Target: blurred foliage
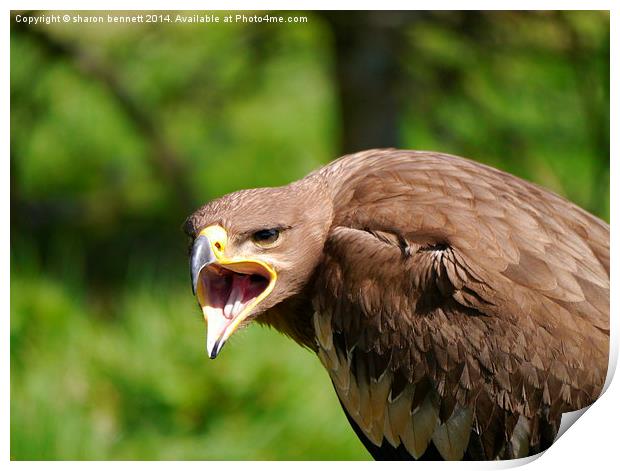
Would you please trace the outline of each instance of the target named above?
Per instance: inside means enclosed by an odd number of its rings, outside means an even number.
[[[372,123],[398,122],[397,138],[376,139],[376,145],[445,151],[485,162],[552,189],[608,221],[609,213],[609,14],[604,12],[479,12],[335,13],[307,12],[307,24],[36,25],[11,24],[11,456],[15,459],[366,459],[370,457],[349,428],[326,374],[313,355],[276,333],[255,326],[235,335],[217,361],[209,362],[204,351],[204,327],[189,288],[185,240],[179,228],[186,216],[204,201],[239,188],[285,184],[360,144],[347,138],[358,117]],[[353,96],[357,108],[350,110],[351,90],[360,85],[347,82],[347,56],[373,94]],[[389,83],[371,74],[385,62]],[[385,35],[397,48],[372,49]],[[395,105],[381,108],[383,97],[393,97]]]

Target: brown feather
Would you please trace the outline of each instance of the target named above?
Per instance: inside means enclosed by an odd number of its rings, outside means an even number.
[[[436,428],[433,434],[432,439],[439,452],[445,460],[460,460],[463,456],[468,444],[472,426],[472,420],[473,416],[471,408],[458,408],[447,421]]]
[[[268,310],[256,320],[270,324],[316,352],[329,373],[345,409],[370,442],[377,446],[403,446],[414,459],[423,456],[431,439],[445,460],[468,456],[489,459],[518,457],[541,451],[553,442],[562,412],[588,406],[600,393],[606,376],[609,342],[609,226],[561,197],[501,171],[458,157],[428,152],[391,150],[370,150],[341,158],[288,187],[237,192],[204,206],[187,220],[186,231],[193,235],[208,224],[221,223],[236,237],[247,229],[288,215],[291,227],[304,227],[292,240],[294,276],[281,273],[280,291],[268,297]]]

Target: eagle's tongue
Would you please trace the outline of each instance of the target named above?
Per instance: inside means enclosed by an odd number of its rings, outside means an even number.
[[[229,327],[233,325],[251,301],[261,294],[268,287],[268,280],[260,275],[252,275],[228,271],[224,275],[212,273],[209,279],[206,275],[202,281],[205,285],[201,285],[201,290],[209,293],[209,301],[202,305],[203,314],[207,323],[207,350],[211,359],[216,357],[227,337],[226,332]]]
[[[203,312],[207,320],[208,325],[207,330],[207,348],[208,352],[213,359],[221,347],[219,340],[236,316],[240,314],[244,305],[243,301],[250,285],[250,276],[244,274],[234,273],[231,278],[230,287],[228,298],[220,298],[222,304],[219,307],[207,305],[203,306]],[[226,290],[219,290],[220,294]]]
[[[246,293],[250,285],[250,276],[243,274],[236,274],[233,276],[232,287],[228,299],[224,307],[224,315],[227,319],[231,319],[240,313]]]

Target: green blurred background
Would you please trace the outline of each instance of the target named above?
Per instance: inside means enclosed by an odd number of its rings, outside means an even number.
[[[17,459],[369,459],[344,418],[328,378],[316,358],[277,333],[255,326],[235,335],[217,361],[209,361],[204,350],[205,329],[190,288],[185,237],[180,230],[185,217],[208,199],[241,188],[284,184],[346,152],[380,146],[435,150],[463,155],[498,167],[556,191],[602,218],[609,219],[609,14],[605,12],[373,12],[279,12],[284,16],[307,16],[305,23],[163,24],[57,24],[30,26],[15,22],[15,14],[42,14],[12,12],[11,29],[11,457]]]

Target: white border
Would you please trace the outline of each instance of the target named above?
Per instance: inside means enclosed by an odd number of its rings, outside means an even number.
[[[2,215],[5,223],[0,254],[3,267],[2,290],[5,309],[2,318],[3,339],[2,378],[1,392],[2,406],[1,451],[5,461],[9,459],[10,420],[9,383],[9,334],[10,330],[9,285],[10,262],[9,245],[9,212],[10,205],[9,174],[9,134],[10,112],[8,105],[10,97],[9,70],[9,28],[6,20],[10,10],[34,9],[39,10],[65,9],[70,10],[149,10],[245,10],[268,9],[294,10],[341,9],[407,9],[432,6],[434,10],[449,9],[533,9],[554,9],[611,10],[611,130],[615,129],[618,101],[616,90],[613,86],[619,78],[617,66],[618,23],[612,1],[567,1],[529,0],[496,2],[486,1],[463,2],[436,0],[430,5],[426,2],[389,1],[375,2],[364,0],[349,3],[321,0],[292,4],[284,0],[256,2],[234,0],[223,2],[189,0],[172,3],[118,0],[103,2],[52,1],[39,0],[21,2],[9,1],[0,42],[2,58],[2,90],[4,109],[2,115],[1,143],[4,149],[4,171],[2,175],[2,187],[6,196],[2,202]],[[542,457],[529,463],[527,468],[547,471],[556,467],[605,469],[617,464],[618,428],[620,388],[617,380],[610,384],[606,392],[579,420],[578,425],[569,429]],[[521,459],[517,462],[477,463],[446,463],[430,462],[408,463],[374,463],[370,462],[338,463],[330,462],[319,464],[328,468],[386,466],[392,469],[434,469],[457,466],[461,469],[498,469],[524,464]],[[231,469],[238,465],[233,462],[204,463],[200,462],[118,462],[114,466],[166,468],[171,465],[188,469],[203,469],[212,466],[219,471]],[[611,244],[612,250],[611,279],[616,281],[618,273],[616,251],[619,241],[613,224],[618,218],[618,190],[611,184]],[[611,296],[612,329],[611,350],[613,359],[610,369],[617,365],[619,293],[612,289]],[[44,466],[59,469],[106,468],[111,465],[106,462],[47,462]],[[618,173],[617,150],[617,136],[611,132],[611,178],[613,183]],[[251,465],[273,469],[288,469],[292,463],[280,462],[257,462]],[[40,464],[27,462],[11,462],[10,466],[26,469]],[[316,466],[314,462],[295,462],[295,468],[306,469]]]
[[[111,0],[107,2],[83,2],[72,0],[50,1],[52,0],[22,1],[9,0],[6,4],[13,10],[27,9],[42,10],[59,10],[63,9],[80,10],[233,10],[396,10],[409,10],[413,9],[426,10],[552,10],[556,9],[571,10],[611,10],[615,2],[608,0],[579,1],[575,0],[524,0],[520,1],[510,0],[499,2],[480,0],[466,2],[453,0],[436,0],[431,3],[419,1],[390,0],[380,1],[360,0],[353,2],[318,0],[299,2],[294,2],[283,0],[267,0],[259,1],[237,0],[215,1],[185,0],[176,2],[123,0]]]

